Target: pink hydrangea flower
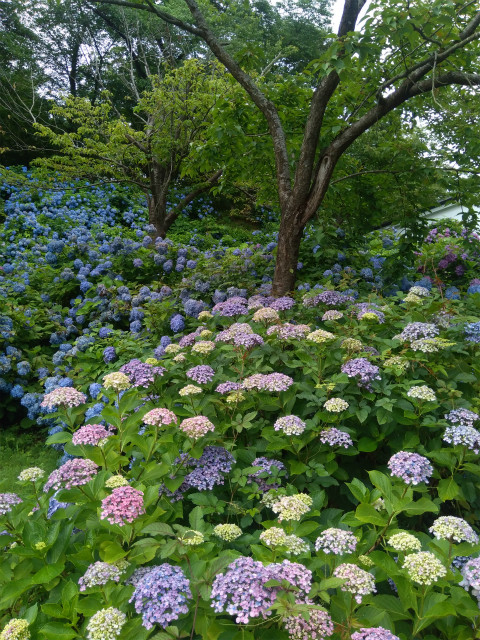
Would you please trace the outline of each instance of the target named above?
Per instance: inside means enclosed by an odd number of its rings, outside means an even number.
[[[77,445],[93,445],[93,446],[105,444],[107,438],[112,435],[112,431],[99,424],[91,424],[80,427],[73,435],[72,440],[72,444]]]
[[[143,501],[143,492],[130,486],[123,486],[113,489],[111,494],[102,500],[101,509],[101,519],[105,519],[111,524],[117,524],[122,527],[125,523],[130,523],[145,512]]]
[[[192,438],[198,438],[203,436],[210,431],[214,431],[215,427],[207,417],[203,416],[195,416],[193,417],[184,419],[180,424],[179,427],[185,434]]]
[[[44,492],[48,492],[51,488],[58,490],[62,488],[69,489],[75,486],[81,486],[86,484],[97,474],[98,466],[96,463],[88,459],[76,458],[68,461],[51,473],[44,487]]]
[[[50,409],[61,406],[70,408],[78,406],[86,402],[87,399],[85,395],[72,387],[60,387],[45,395],[43,400],[40,406]]]
[[[156,408],[146,413],[143,419],[144,423],[149,425],[156,426],[169,425],[173,423],[177,423],[177,418],[175,414],[171,411],[167,409],[163,408]]]

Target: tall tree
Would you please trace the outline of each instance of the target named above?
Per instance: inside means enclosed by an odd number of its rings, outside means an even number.
[[[37,124],[37,131],[49,140],[60,153],[37,162],[64,175],[94,179],[101,177],[135,185],[145,193],[148,205],[150,223],[155,226],[157,235],[163,237],[183,209],[199,194],[208,190],[218,181],[222,173],[217,154],[215,171],[210,164],[205,165],[195,153],[196,146],[201,145],[211,123],[211,111],[219,97],[223,95],[226,85],[223,79],[223,73],[216,64],[207,64],[194,60],[189,60],[177,69],[168,71],[162,79],[152,77],[152,88],[142,94],[134,110],[135,122],[131,123],[114,109],[108,95],[94,104],[87,99],[69,96],[64,103],[53,106],[52,114],[57,120],[57,126]],[[178,178],[186,175],[194,186],[175,206],[169,207],[167,202],[169,187]],[[60,126],[61,122],[68,123],[66,129]]]
[[[367,0],[345,0],[339,29],[325,53],[310,63],[311,100],[302,123],[303,133],[302,142],[297,153],[290,153],[288,135],[281,118],[281,105],[275,103],[268,91],[233,57],[217,35],[210,18],[212,12],[222,10],[221,6],[190,0],[183,0],[191,15],[188,20],[171,10],[170,6],[153,0],[89,0],[93,5],[110,4],[148,12],[204,41],[212,52],[243,88],[266,120],[274,151],[277,187],[281,216],[273,291],[278,296],[294,289],[297,258],[303,231],[308,222],[315,217],[325,198],[338,162],[356,140],[394,110],[404,108],[406,104],[415,102],[418,110],[445,87],[451,87],[457,96],[460,87],[467,87],[469,91],[480,84],[479,61],[480,13],[475,2],[452,0],[383,0],[370,2],[359,32],[356,27]]]

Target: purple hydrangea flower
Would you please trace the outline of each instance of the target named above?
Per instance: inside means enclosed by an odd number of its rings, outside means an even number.
[[[156,375],[162,376],[166,370],[164,367],[151,365],[147,363],[144,363],[137,359],[133,359],[121,367],[120,371],[128,376],[134,387],[147,387],[154,382],[154,379]]]
[[[261,467],[256,471],[248,474],[249,482],[255,482],[258,486],[260,490],[263,494],[271,489],[276,489],[281,486],[279,482],[272,482],[272,467],[276,468],[276,475],[278,476],[281,471],[285,471],[285,477],[287,477],[285,465],[280,461],[273,459],[268,459],[264,457],[259,457],[254,459],[251,465],[253,467]],[[268,477],[261,477],[266,475]]]
[[[371,383],[375,380],[381,380],[379,373],[379,367],[370,363],[366,358],[354,358],[343,364],[341,368],[342,373],[346,373],[348,377],[358,377],[358,386],[371,392],[372,388]]]
[[[215,374],[213,368],[207,365],[199,365],[190,369],[186,372],[186,376],[200,384],[205,384],[211,382]]]
[[[388,466],[393,476],[399,477],[407,484],[412,485],[416,485],[422,482],[427,482],[433,473],[433,468],[428,459],[418,454],[404,451],[400,451],[392,456],[388,462]]]
[[[149,630],[156,624],[163,628],[167,627],[181,615],[188,613],[188,606],[187,601],[192,597],[189,581],[180,567],[173,566],[167,563],[152,568],[139,578],[135,586],[135,590],[130,600],[134,604],[136,612],[142,615],[142,626]]]

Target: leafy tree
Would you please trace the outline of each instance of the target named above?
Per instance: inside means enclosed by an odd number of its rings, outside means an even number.
[[[201,193],[211,188],[219,179],[222,172],[217,158],[216,170],[205,178],[206,173],[213,169],[195,151],[209,131],[211,110],[226,86],[218,67],[195,60],[188,60],[180,68],[167,71],[162,79],[152,77],[152,89],[144,92],[134,110],[136,122],[132,123],[116,111],[107,93],[94,105],[88,99],[69,96],[62,105],[54,105],[52,115],[74,127],[74,131],[38,124],[36,130],[60,150],[61,154],[39,160],[40,164],[66,175],[96,179],[100,177],[136,185],[145,193],[148,205],[150,223],[155,226],[157,235],[163,237],[185,206]],[[194,186],[177,205],[169,208],[167,198],[170,184],[185,175]]]
[[[266,120],[274,151],[278,197],[281,213],[277,260],[273,286],[274,293],[279,295],[293,289],[299,249],[304,228],[317,214],[324,201],[340,159],[358,139],[394,110],[403,110],[409,102],[419,111],[447,86],[460,99],[462,86],[471,91],[480,84],[479,62],[480,13],[473,2],[460,2],[456,0],[384,0],[369,3],[360,31],[356,27],[367,0],[345,0],[338,33],[331,40],[330,46],[321,56],[311,61],[307,69],[311,91],[308,109],[302,119],[302,140],[299,150],[290,147],[290,140],[281,117],[281,106],[272,99],[267,87],[261,85],[229,52],[211,25],[212,5],[194,0],[183,0],[191,13],[188,21],[174,11],[179,7],[148,1],[106,0],[91,0],[92,5],[106,4],[124,6],[151,13],[161,20],[202,39],[245,91]]]

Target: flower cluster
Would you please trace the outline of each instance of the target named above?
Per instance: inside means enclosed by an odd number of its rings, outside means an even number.
[[[72,440],[72,444],[77,445],[104,445],[112,434],[111,430],[107,429],[102,425],[98,424],[90,424],[80,427],[73,435]]]
[[[315,542],[315,550],[317,551],[321,550],[327,554],[331,553],[337,555],[342,555],[352,553],[356,550],[357,540],[352,532],[337,528],[328,528],[322,532]]]
[[[134,605],[136,612],[142,615],[142,625],[147,629],[151,629],[155,624],[159,624],[164,629],[181,615],[188,612],[187,600],[192,597],[189,581],[184,574],[181,568],[165,563],[149,569],[135,584],[135,590],[130,600]]]
[[[86,573],[77,581],[80,587],[80,591],[84,591],[88,588],[105,585],[110,579],[118,583],[122,572],[117,566],[104,562],[98,561],[88,566]]]
[[[225,541],[230,542],[236,539],[241,536],[243,532],[237,525],[233,524],[219,524],[214,527],[213,532],[216,536]]]
[[[301,419],[294,415],[289,415],[277,419],[274,425],[274,429],[277,431],[282,431],[285,435],[289,436],[294,435],[300,435],[304,432],[306,425]]]
[[[143,418],[143,422],[148,425],[156,426],[160,426],[174,424],[177,422],[177,418],[175,414],[171,411],[167,409],[161,408],[156,408],[146,413]]]
[[[200,394],[204,391],[200,387],[190,384],[189,384],[179,390],[179,396],[183,397]]]
[[[433,402],[437,399],[434,391],[429,387],[425,385],[421,385],[417,386],[414,386],[409,389],[406,395],[411,398]]]
[[[271,308],[267,307],[262,307],[257,310],[253,315],[252,320],[255,322],[261,322],[270,323],[275,322],[279,320],[279,315],[277,311]]]
[[[373,575],[353,564],[349,563],[342,563],[333,572],[334,577],[340,578],[346,581],[344,583],[341,587],[341,590],[350,593],[354,596],[355,601],[359,604],[362,602],[362,597],[376,592],[374,577]]]
[[[207,365],[199,365],[187,370],[186,375],[188,377],[199,384],[205,384],[211,382],[215,374],[213,368]]]
[[[29,624],[27,620],[23,619],[14,618],[9,621],[4,628],[0,634],[0,640],[29,640],[31,636],[29,629]]]
[[[422,585],[431,585],[439,579],[447,574],[447,570],[433,553],[429,552],[419,552],[408,555],[405,559],[402,567],[407,570],[409,577],[414,581]]]
[[[319,439],[323,444],[327,444],[332,447],[337,446],[348,448],[353,445],[352,439],[348,433],[342,431],[335,427],[331,427],[322,431],[319,436]]]
[[[324,640],[333,634],[334,628],[332,620],[329,614],[325,611],[318,609],[309,609],[307,619],[301,615],[295,616],[291,616],[285,619],[284,625],[289,635],[289,640],[305,640],[311,638],[318,640]]]
[[[333,309],[332,310],[328,310],[324,313],[322,317],[322,321],[333,321],[339,319],[341,319],[344,315],[343,313],[337,310]]]
[[[393,535],[388,539],[388,543],[391,547],[397,551],[421,551],[421,542],[413,535],[407,532],[400,532]]]
[[[335,340],[336,336],[330,332],[320,329],[319,329],[310,333],[306,336],[307,340],[319,344],[321,344]]]
[[[120,475],[113,475],[105,481],[105,486],[108,488],[116,488],[124,486],[126,486],[129,484],[127,479]]]
[[[273,373],[269,374],[254,374],[251,376],[244,379],[242,386],[245,389],[256,389],[261,391],[264,390],[274,392],[286,391],[294,382],[292,378],[282,373]]]
[[[145,509],[143,503],[143,492],[130,486],[121,486],[113,489],[111,494],[103,499],[101,505],[101,519],[105,519],[111,524],[117,524],[122,527],[124,524],[133,522],[136,518],[145,513]]]
[[[98,471],[98,465],[89,459],[75,458],[66,462],[57,469],[52,472],[43,488],[44,492],[48,492],[51,489],[59,490],[60,488],[71,489],[72,487],[84,485],[91,481]]]
[[[287,536],[283,529],[276,527],[272,527],[260,533],[260,539],[266,546],[273,547],[282,546],[286,544]]]
[[[131,383],[135,387],[141,387],[148,388],[154,381],[156,376],[162,376],[166,370],[164,367],[158,366],[154,366],[148,363],[144,363],[137,359],[133,359],[131,360],[120,368],[120,372],[127,375]]]
[[[460,409],[451,410],[448,414],[445,415],[445,419],[450,422],[454,426],[473,427],[474,422],[480,419],[479,415],[472,411],[462,408]]]
[[[398,636],[394,634],[390,631],[382,627],[375,627],[373,628],[361,628],[359,632],[354,632],[351,637],[351,640],[401,640]]]
[[[299,340],[303,339],[310,331],[310,325],[300,324],[285,323],[267,328],[267,335],[275,335],[279,341]]]
[[[32,467],[22,470],[18,477],[18,480],[24,482],[34,482],[43,478],[45,473],[41,468],[37,467]]]
[[[114,372],[103,377],[103,385],[105,389],[111,389],[118,393],[125,390],[129,389],[132,385],[129,377],[124,373],[118,372]]]
[[[198,353],[204,355],[206,355],[215,349],[215,343],[211,341],[206,341],[202,340],[197,342],[193,345],[191,349],[192,353]]]
[[[286,580],[299,589],[301,593],[297,593],[297,598],[305,599],[311,588],[311,572],[302,565],[291,563],[287,560],[280,564],[271,564],[266,567],[260,562],[256,561],[249,557],[239,557],[231,563],[224,574],[218,574],[213,583],[211,595],[213,609],[219,613],[225,611],[231,615],[236,616],[236,623],[248,624],[251,618],[266,617],[272,614],[269,609],[274,602],[281,587],[265,587],[266,583],[271,580]]]
[[[439,329],[435,324],[418,322],[414,322],[406,325],[401,333],[394,337],[404,341],[414,341],[420,338],[435,338],[439,333]]]
[[[181,422],[179,426],[180,430],[184,432],[188,437],[195,439],[203,436],[210,431],[214,431],[215,427],[206,416],[195,416],[190,418],[186,418]]]
[[[343,364],[341,368],[342,373],[344,373],[349,377],[358,377],[358,386],[369,391],[372,390],[371,383],[375,380],[381,380],[379,373],[379,367],[370,363],[366,358],[354,358]]]
[[[194,530],[186,530],[179,539],[184,545],[189,546],[196,546],[204,542],[204,536],[201,532]]]
[[[460,582],[460,586],[467,590],[471,588],[474,596],[480,599],[480,558],[469,558],[461,569],[462,578],[462,582]]]
[[[57,407],[65,407],[72,408],[85,403],[87,398],[84,394],[72,387],[59,387],[44,396],[41,406],[51,410]]]
[[[427,458],[416,453],[401,451],[392,456],[388,462],[388,466],[393,476],[399,477],[407,484],[416,485],[422,482],[427,482],[433,473],[433,468]]]
[[[346,410],[349,406],[348,402],[347,402],[341,398],[331,398],[325,402],[323,406],[327,412],[335,413],[339,413]]]
[[[306,494],[300,493],[292,496],[284,496],[272,505],[272,510],[278,514],[278,519],[280,522],[284,520],[292,520],[299,521],[303,515],[309,511],[313,503],[312,498]]]
[[[464,519],[453,516],[441,516],[435,520],[429,531],[438,539],[445,539],[459,543],[463,541],[474,544],[478,543],[479,539],[478,535]]]
[[[100,610],[91,617],[87,625],[87,636],[88,640],[114,640],[120,635],[122,628],[126,622],[127,618],[125,614],[117,608],[109,607],[109,608]]]
[[[280,484],[272,480],[272,467],[276,468],[277,476],[280,471],[285,471],[285,465],[280,461],[273,459],[268,459],[264,457],[261,457],[254,459],[251,465],[253,467],[261,467],[256,471],[248,474],[249,482],[256,482],[261,492],[266,492],[272,489],[276,489],[280,487]],[[261,477],[266,475],[268,478]]]
[[[472,427],[464,426],[450,426],[446,428],[442,439],[449,444],[465,446],[467,449],[471,450],[477,455],[480,451],[480,432]]]

